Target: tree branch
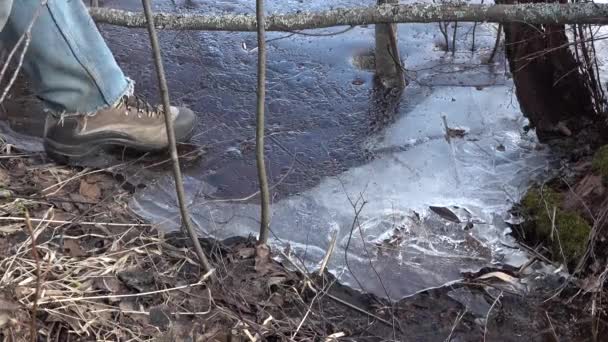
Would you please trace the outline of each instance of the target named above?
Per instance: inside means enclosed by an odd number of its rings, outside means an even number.
[[[448,21],[471,22],[523,22],[531,24],[565,24],[569,23],[588,24],[608,24],[608,4],[582,3],[531,3],[512,5],[481,5],[407,4],[395,5],[387,4],[371,7],[329,10],[321,12],[308,12],[272,15],[267,17],[265,27],[266,31],[284,31],[310,29],[337,26],[348,26],[387,23],[419,23]],[[229,31],[256,31],[256,16],[247,14],[215,14],[203,15],[197,14],[157,13],[154,17],[155,26],[163,29],[182,30]],[[146,27],[145,14],[114,9],[100,8],[89,8],[91,15],[96,22],[129,27]]]
[[[184,186],[177,153],[174,125],[170,112],[170,103],[168,90],[157,34],[154,26],[150,20],[148,27],[153,55],[158,78],[158,82],[163,104],[166,129],[169,143],[169,147],[173,168],[173,173],[176,187],[176,191],[182,222],[186,229],[194,246],[195,251],[205,273],[211,272],[212,267],[204,253],[201,246],[196,232],[192,226],[186,204]],[[152,12],[150,0],[142,0],[145,13],[148,18],[152,19]]]
[[[258,242],[262,244],[266,244],[269,236],[269,224],[270,220],[269,215],[269,192],[268,183],[265,165],[264,150],[265,111],[265,90],[266,68],[265,28],[264,0],[256,0],[256,10],[257,22],[261,23],[257,29],[258,53],[257,101],[256,124],[256,158],[261,198],[261,209],[260,232]]]
[[[26,208],[24,215],[25,214],[26,221],[26,228],[31,240],[31,253],[36,265],[36,284],[31,312],[32,317],[30,323],[30,341],[35,342],[38,340],[37,319],[37,313],[39,302],[41,289],[42,279],[40,258],[38,254],[36,242],[36,236],[30,220],[29,213]]]

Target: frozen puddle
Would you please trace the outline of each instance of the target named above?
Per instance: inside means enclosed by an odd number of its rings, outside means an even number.
[[[512,203],[520,197],[532,177],[542,174],[547,165],[546,151],[536,149],[536,140],[521,133],[524,123],[517,107],[512,104],[510,86],[495,86],[479,90],[473,87],[443,87],[434,89],[429,96],[380,134],[370,139],[368,148],[376,152],[376,158],[364,166],[353,168],[335,177],[326,178],[316,187],[272,204],[272,229],[276,248],[287,248],[313,268],[320,262],[331,240],[332,232],[338,230],[338,246],[330,262],[330,268],[346,282],[356,287],[357,279],[367,291],[386,296],[385,288],[393,299],[408,295],[423,289],[437,286],[461,278],[461,271],[470,271],[495,263],[521,264],[526,256],[513,246],[513,240],[505,235],[508,229],[503,220]],[[259,206],[255,204],[222,202],[201,198],[200,193],[213,195],[213,186],[189,177],[186,186],[190,191],[191,209],[195,221],[201,229],[218,238],[257,233]],[[155,222],[177,226],[174,189],[168,177],[139,194],[133,204],[136,211]],[[428,206],[459,206],[462,223],[450,222],[433,213]],[[442,114],[446,116],[450,127],[463,127],[467,133],[464,138],[452,138],[453,150],[443,137]],[[352,233],[355,210],[360,211]],[[345,259],[345,250],[348,245],[348,268]]]

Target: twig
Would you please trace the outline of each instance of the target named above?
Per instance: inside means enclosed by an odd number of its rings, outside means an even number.
[[[48,0],[42,0],[32,18],[25,31],[21,36],[9,54],[0,74],[0,82],[4,79],[4,75],[14,55],[19,47],[23,44],[23,48],[19,58],[18,64],[7,86],[5,87],[1,97],[0,98],[0,103],[2,103],[15,81],[22,66],[25,55],[29,47],[31,40],[31,31],[36,21],[41,14],[41,10],[46,4]]]
[[[483,341],[485,342],[486,340],[487,332],[487,328],[490,315],[494,307],[503,295],[503,294],[502,290],[501,292],[496,298],[490,307],[486,315],[484,329]]]
[[[314,304],[317,299],[323,292],[321,291],[316,291],[315,295],[308,306],[306,312],[300,321],[300,322],[297,327],[293,333],[290,337],[290,341],[294,341],[295,338],[299,332],[301,328],[312,311],[312,308]]]
[[[336,229],[333,233],[332,239],[321,264],[318,274],[321,276],[323,273],[335,248],[335,247],[337,240],[337,235],[338,231]]]
[[[323,291],[325,296],[354,310],[376,319],[380,322],[384,323],[389,327],[393,328],[395,326],[390,322],[380,317],[357,306],[335,296],[328,293],[326,289],[321,290],[317,290],[313,284],[314,284],[306,272],[282,251],[280,251],[281,255],[288,261],[308,280],[311,287],[316,291]]]
[[[31,312],[32,316],[30,322],[30,338],[31,342],[36,342],[38,337],[37,328],[37,324],[36,320],[38,307],[38,302],[40,294],[42,278],[41,280],[41,269],[40,260],[37,249],[36,244],[36,237],[30,220],[29,219],[29,214],[27,210],[25,210],[26,225],[27,231],[30,236],[31,240],[31,253],[35,262],[36,266],[36,287]]]
[[[190,284],[154,291],[144,292],[133,294],[111,295],[107,295],[84,297],[78,297],[66,298],[55,300],[48,300],[40,304],[72,302],[92,300],[97,299],[105,299],[128,298],[145,296],[169,292],[188,288],[203,285],[206,280],[213,277],[216,269],[213,269],[204,274],[200,281],[196,283]]]
[[[385,324],[390,328],[394,328],[394,324],[376,315],[348,302],[333,295],[328,293],[324,294],[333,300],[354,310],[373,318]]]
[[[98,222],[90,221],[86,221],[82,222],[71,220],[73,221],[59,220],[45,219],[41,219],[31,218],[30,221],[37,223],[45,223],[62,225],[73,224],[92,226],[100,225],[104,226],[113,227],[153,227],[153,224],[127,223]],[[24,222],[28,220],[27,218],[23,217],[0,217],[0,221],[5,221]]]
[[[455,331],[455,330],[466,313],[467,313],[466,306],[462,313],[457,316],[452,326],[450,333],[446,338],[444,341],[446,342],[450,342],[452,338],[452,336]]]
[[[264,139],[265,117],[264,109],[265,103],[265,87],[266,65],[265,32],[264,0],[256,0],[257,35],[258,47],[257,104],[256,119],[256,158],[261,198],[261,212],[260,229],[258,242],[262,244],[266,244],[269,236],[269,221],[270,199],[264,156]]]
[[[184,187],[178,158],[173,121],[171,116],[169,95],[157,34],[155,29],[150,0],[142,0],[148,28],[158,79],[159,88],[162,96],[166,129],[166,133],[168,137],[169,148],[173,166],[173,174],[175,182],[178,202],[183,223],[191,239],[200,262],[203,269],[207,273],[211,271],[212,267],[204,253],[199,241],[197,234],[192,225],[190,219],[186,205]]]
[[[22,67],[25,55],[29,47],[31,40],[31,27],[25,34],[25,42],[19,58],[17,66],[14,71],[12,76],[4,90],[0,98],[0,103],[4,103],[3,102],[14,83]]]
[[[344,251],[344,258],[346,266],[353,278],[357,283],[361,291],[365,291],[365,289],[351,268],[348,259],[348,253],[353,233],[357,223],[358,218],[363,209],[367,203],[364,199],[358,209],[357,207],[358,201],[354,202],[346,195],[354,209],[355,215],[352,224],[350,228],[349,237],[346,245]]]
[[[458,23],[456,20],[454,23],[454,27],[452,41],[452,56],[455,56],[456,50],[456,40]]]
[[[451,156],[453,160],[455,173],[455,176],[457,183],[460,183],[458,168],[455,150],[451,140],[450,131],[447,121],[447,117],[444,115],[442,115],[442,120],[444,125],[445,131],[445,137],[450,147]]]
[[[559,342],[560,340],[557,334],[554,326],[547,311],[545,311],[546,316],[548,320],[551,330],[552,333],[555,339],[555,341],[557,341]]]

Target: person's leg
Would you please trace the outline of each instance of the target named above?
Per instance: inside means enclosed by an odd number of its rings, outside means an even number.
[[[0,31],[3,29],[10,14],[13,0],[0,0]]]
[[[25,56],[23,67],[37,96],[44,101],[50,112],[45,127],[45,147],[48,153],[71,156],[82,156],[106,145],[121,145],[143,150],[156,150],[164,148],[168,145],[164,121],[164,114],[161,109],[150,106],[132,95],[133,83],[122,72],[81,0],[49,0],[43,7],[33,27],[30,46]],[[2,33],[2,39],[6,48],[11,48],[28,27],[40,6],[41,0],[19,0],[14,3],[9,19]],[[171,116],[175,122],[176,139],[184,141],[192,132],[196,116],[188,109],[171,107]]]
[[[23,63],[23,69],[30,80],[35,92],[51,110],[57,112],[77,113],[86,112],[91,113],[101,108],[113,105],[124,95],[132,91],[132,84],[124,75],[88,13],[81,0],[48,0],[47,5],[43,7],[32,29],[31,42]],[[8,46],[12,47],[27,28],[40,5],[41,0],[20,0],[15,2],[3,34]]]

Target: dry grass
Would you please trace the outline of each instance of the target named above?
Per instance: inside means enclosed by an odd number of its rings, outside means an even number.
[[[253,245],[247,238],[231,247],[224,246],[215,241],[207,242],[205,249],[213,262],[219,281],[213,284],[206,282],[211,273],[203,273],[189,242],[178,233],[165,236],[129,211],[127,204],[131,195],[112,174],[129,166],[124,164],[103,170],[85,169],[49,164],[39,156],[24,156],[9,145],[1,144],[0,186],[5,186],[12,195],[0,198],[0,341],[28,341],[31,337],[31,326],[36,326],[39,339],[54,341],[96,340],[101,341],[176,341],[189,336],[198,341],[215,341],[237,336],[244,341],[260,341],[268,337],[281,340],[298,331],[295,341],[343,335],[319,313],[319,299],[327,296],[324,286],[311,283],[309,278],[287,270],[268,255],[264,260],[254,258]],[[26,211],[32,214],[31,221],[26,218]],[[317,291],[312,301],[311,288]]]
[[[102,253],[93,253],[84,257],[73,251],[65,254],[59,252],[55,237],[39,243],[37,247],[45,280],[41,285],[38,311],[48,314],[45,320],[63,323],[74,334],[100,340],[146,340],[150,338],[150,331],[143,331],[129,322],[129,315],[149,315],[148,311],[139,309],[127,310],[128,302],[122,300],[138,297],[152,296],[171,302],[171,292],[187,290],[191,287],[202,286],[208,274],[202,277],[200,281],[175,287],[141,293],[121,293],[120,286],[116,285],[116,274],[131,269],[138,269],[142,265],[156,265],[156,278],[175,278],[185,264],[198,265],[193,259],[194,255],[187,248],[176,248],[166,243],[161,237],[139,234],[132,230],[128,230],[120,234],[104,236],[101,240],[108,244],[108,248]],[[13,247],[13,256],[0,261],[0,271],[3,275],[0,281],[0,287],[7,289],[23,308],[32,308],[36,284],[36,264],[31,253],[31,237]],[[38,224],[34,230],[34,236],[39,237],[51,228],[46,224]],[[53,334],[52,325],[43,325],[38,332],[41,336],[49,337]],[[156,257],[162,255],[165,260],[161,268],[158,268]],[[177,314],[202,314],[185,310]]]

